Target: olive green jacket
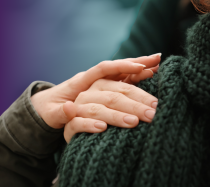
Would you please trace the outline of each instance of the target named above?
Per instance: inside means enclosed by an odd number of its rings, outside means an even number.
[[[54,86],[51,83],[38,81],[40,82],[33,82],[24,92],[0,117],[0,187],[48,187],[52,185],[52,181],[56,176],[56,165],[54,159],[54,154],[58,148],[63,138],[63,129],[57,130],[50,127],[42,120],[35,110],[31,102],[30,97],[37,92]]]

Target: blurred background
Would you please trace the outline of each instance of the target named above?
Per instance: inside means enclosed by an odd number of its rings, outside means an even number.
[[[130,29],[136,17],[143,0],[49,0],[1,0],[0,3],[0,115],[18,98],[31,82],[38,80],[46,81],[58,84],[70,78],[79,72],[84,71],[104,60],[109,60],[117,51],[120,45],[129,35]]]

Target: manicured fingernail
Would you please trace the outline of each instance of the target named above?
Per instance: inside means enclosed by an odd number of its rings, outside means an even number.
[[[161,57],[162,55],[162,53],[155,53],[157,54],[150,55],[150,57],[154,57],[157,56]]]
[[[137,123],[138,122],[138,118],[134,116],[125,116],[124,118],[124,122],[128,124],[133,125]]]
[[[106,127],[106,123],[101,122],[97,122],[93,125],[97,128],[100,129],[105,129]]]
[[[142,67],[147,67],[145,65],[136,63],[133,63],[133,66],[137,67],[141,66]]]
[[[158,102],[153,102],[152,104],[152,108],[156,109],[158,104]]]
[[[149,119],[153,119],[155,115],[155,110],[146,110],[145,112],[145,116]]]

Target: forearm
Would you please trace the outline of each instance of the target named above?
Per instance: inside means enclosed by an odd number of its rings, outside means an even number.
[[[30,98],[32,94],[30,93],[35,92],[52,87],[53,85],[49,83],[41,82],[35,82],[30,85],[22,95],[12,104],[8,110],[4,112],[0,118],[0,151],[1,155],[0,164],[0,176],[2,176],[0,182],[0,186],[26,186],[45,187],[49,186],[52,180],[55,176],[55,172],[56,166],[54,162],[53,154],[57,149],[59,145],[62,138],[63,129],[57,130],[50,127],[42,120],[35,110],[31,102]]]

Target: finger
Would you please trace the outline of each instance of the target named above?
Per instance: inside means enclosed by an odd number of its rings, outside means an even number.
[[[158,53],[150,56],[146,56],[135,58],[128,58],[124,60],[126,60],[133,61],[131,62],[142,64],[146,66],[146,68],[151,68],[156,66],[160,63],[161,59],[161,53]]]
[[[129,114],[136,116],[140,119],[139,120],[147,122],[151,122],[154,116],[155,112],[154,108],[151,107],[146,105],[141,102],[139,102],[135,101],[120,93],[108,91],[99,91],[97,92],[96,92],[84,95],[80,100],[80,104],[87,104],[91,103],[100,104],[98,105],[89,105],[90,110],[92,110],[96,112],[102,112],[101,110],[104,110],[104,112],[108,112],[107,110],[103,108],[101,109],[100,105],[105,106],[110,109],[111,109]],[[148,110],[150,110],[150,114],[154,113],[153,114],[153,116],[149,115],[146,114],[148,114]],[[81,116],[84,117],[92,117],[90,116]],[[105,119],[101,119],[99,120],[103,120]],[[113,110],[109,111],[112,112],[112,111]]]
[[[58,129],[63,128],[66,123],[70,120],[76,116],[76,107],[74,103],[70,101],[67,101],[69,102],[63,104],[53,103],[48,106],[47,107],[48,114],[49,114],[46,119],[45,122],[52,127]]]
[[[158,73],[157,72],[159,68],[159,63],[157,66],[150,68],[149,69],[153,71],[154,73]]]
[[[138,74],[134,74],[130,75],[124,80],[122,81],[129,84],[134,84],[139,83],[139,82],[148,78],[152,78],[153,76],[153,71],[150,69],[146,69],[142,71],[142,72]]]
[[[93,119],[88,118],[76,117],[69,122],[65,125],[64,132],[64,137],[67,143],[69,143],[72,137],[77,133],[85,132],[90,133],[99,133],[105,131],[107,127],[107,124],[105,122]]]
[[[160,63],[162,53],[161,55],[161,53],[157,53],[159,54],[155,54],[150,56],[144,56],[136,58],[132,58],[122,59],[124,62],[124,60],[127,61],[127,60],[131,61],[135,63],[142,64],[146,66],[145,68],[152,68],[156,66]],[[118,78],[118,76],[121,74],[116,74],[118,75],[109,75],[105,77],[104,78],[112,80],[123,80]]]
[[[124,94],[126,96],[131,99],[144,104],[153,108],[156,108],[156,106],[154,105],[158,102],[157,98],[141,89],[133,85],[122,82],[112,81],[113,80],[99,79],[94,85],[89,88],[89,91],[93,91],[92,95],[97,95],[93,93],[96,91],[110,91]],[[78,97],[79,100],[79,96],[85,96],[85,94],[87,94],[82,92]],[[146,73],[147,71],[151,74],[150,70],[148,71],[147,69]],[[102,97],[101,98],[102,100]],[[154,103],[155,101],[155,104]]]
[[[109,75],[117,75],[123,73],[129,74],[132,73],[140,73],[143,69],[145,66],[141,64],[131,62],[127,60],[117,60],[113,61],[106,61],[102,62],[86,71],[86,72],[83,77],[83,83],[89,87],[92,83],[101,78],[105,77]]]
[[[73,119],[75,116],[76,118],[76,108],[75,104],[71,101],[68,101],[62,105],[61,110],[63,113],[67,118],[65,122],[66,123]]]
[[[99,120],[111,125],[123,128],[132,128],[138,125],[139,121],[137,116],[114,110],[106,107],[103,105],[94,103],[90,103],[88,104],[84,104],[78,105],[77,116],[79,117],[95,119]],[[147,121],[149,121],[148,119]]]
[[[116,81],[123,80],[127,80],[125,79],[129,76],[133,75],[133,74],[119,74],[117,75],[112,77],[108,77],[109,78],[108,79],[112,80]],[[159,68],[159,64],[156,66],[151,68],[147,68],[153,71],[153,73],[157,73],[157,72]],[[147,77],[144,79],[149,78],[152,76],[150,73],[147,73],[148,77]],[[126,82],[128,81],[125,82],[131,84],[136,84],[131,82],[133,81],[130,81]],[[146,70],[145,68],[143,71]],[[140,73],[142,73],[141,71]],[[135,75],[136,75],[135,73],[134,76]],[[107,77],[104,78],[106,78],[107,79]],[[143,78],[142,80],[144,80]],[[124,82],[126,81],[124,81],[122,81]]]

